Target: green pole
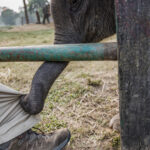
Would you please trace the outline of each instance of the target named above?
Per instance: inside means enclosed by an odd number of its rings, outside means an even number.
[[[19,61],[83,61],[102,60],[117,60],[117,44],[115,43],[98,43],[94,44],[72,44],[60,45],[40,46],[36,46],[16,47],[0,47],[0,62]]]

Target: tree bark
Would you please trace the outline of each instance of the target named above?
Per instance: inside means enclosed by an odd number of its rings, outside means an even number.
[[[122,150],[150,150],[150,0],[116,0],[116,7],[118,34],[119,56],[119,84],[120,102],[121,132],[122,146]]]
[[[27,7],[26,2],[27,1],[23,0],[24,5],[24,9],[26,21],[27,24],[29,24],[29,19],[27,11]]]
[[[37,24],[41,24],[39,12],[37,11],[36,11],[37,23]]]

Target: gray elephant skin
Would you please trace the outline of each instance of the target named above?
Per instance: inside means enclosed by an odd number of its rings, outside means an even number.
[[[55,37],[54,44],[66,44],[87,43],[91,43],[98,42],[107,37],[112,35],[116,32],[115,19],[115,11],[114,0],[51,0],[51,9],[54,21],[55,29]],[[32,114],[37,114],[41,112],[43,108],[45,100],[51,87],[55,81],[68,64],[70,62],[44,62],[37,71],[32,81],[31,89],[28,95],[22,97],[20,103],[22,107],[27,113]]]

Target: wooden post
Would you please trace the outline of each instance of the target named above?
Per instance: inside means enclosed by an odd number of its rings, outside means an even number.
[[[150,0],[116,0],[117,27],[119,51],[119,81],[120,103],[121,127],[122,150],[150,150]]]

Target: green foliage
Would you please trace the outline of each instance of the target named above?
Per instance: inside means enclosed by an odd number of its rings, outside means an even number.
[[[38,15],[41,17],[39,18],[43,17],[43,9],[48,2],[49,4],[48,0],[28,0],[29,4],[28,2],[28,8],[31,14],[32,13],[36,12],[36,16],[37,14],[38,12]],[[37,16],[37,23],[40,23],[40,20]]]
[[[16,19],[18,18],[18,14],[12,10],[10,9],[6,9],[6,10],[2,12],[1,17],[2,21],[7,25],[15,25],[16,23]]]
[[[29,9],[30,12],[41,11],[45,5],[47,2],[48,4],[48,0],[28,0],[29,4],[28,3]]]
[[[4,25],[2,19],[1,15],[0,18],[0,26]]]

